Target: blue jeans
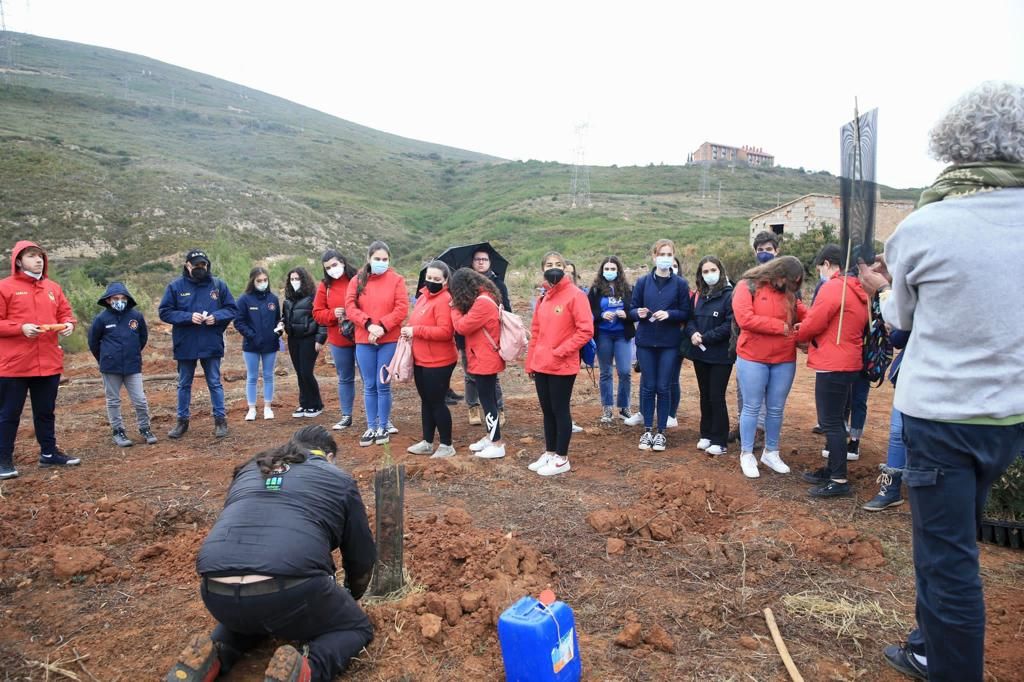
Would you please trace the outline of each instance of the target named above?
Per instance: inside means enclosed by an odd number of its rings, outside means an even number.
[[[600,332],[597,337],[597,351],[600,374],[599,380],[601,403],[603,407],[629,408],[631,385],[631,347],[630,340],[626,339],[623,334]],[[613,401],[614,392],[613,361],[615,370],[618,375],[618,384],[617,401]]]
[[[391,384],[378,382],[380,368],[389,365],[394,355],[398,343],[393,342],[378,345],[357,343],[355,353],[363,384],[364,403],[368,427],[373,429],[385,427],[389,421],[392,404]]]
[[[213,415],[216,418],[225,418],[225,404],[224,391],[221,381],[220,367],[222,358],[216,358],[202,358],[198,360],[178,360],[178,390],[177,413],[178,418],[189,419],[193,379],[197,363],[201,365],[204,371],[206,383],[209,391]]]
[[[908,454],[903,475],[911,505],[916,593],[916,630],[907,638],[912,650],[923,642],[926,651],[914,651],[927,656],[929,680],[941,682],[981,682],[983,678],[985,611],[979,568],[979,552],[976,539],[977,527],[991,486],[1024,448],[1024,424],[993,426],[930,421],[903,414],[903,438]]]
[[[851,389],[847,407],[850,428],[849,433],[851,439],[859,440],[863,433],[867,415],[867,404],[870,388],[870,380],[860,375]]]
[[[677,351],[672,370],[674,378],[670,381],[669,415],[676,418],[681,398],[680,374],[684,358],[679,355]]]
[[[274,374],[277,351],[266,353],[242,352],[246,367],[246,398],[249,406],[256,406],[258,381],[262,364],[263,390],[263,397],[265,405],[272,404],[274,393]]]
[[[738,357],[736,363],[738,380],[742,388],[743,404],[740,419],[740,430],[741,452],[752,453],[760,405],[764,402],[766,408],[765,429],[765,450],[778,451],[785,403],[794,380],[796,363],[792,362],[769,364],[754,362]]]
[[[886,463],[889,467],[897,469],[903,469],[906,464],[906,448],[903,442],[902,434],[903,428],[903,416],[901,412],[894,407],[891,413],[890,429]]]
[[[655,409],[657,412],[657,429],[662,432],[666,427],[669,414],[672,379],[678,380],[678,374],[674,373],[679,350],[674,347],[647,347],[637,346],[637,356],[641,366],[640,409],[643,416],[645,428],[650,430],[654,424]]]
[[[355,393],[355,346],[342,347],[328,344],[334,363],[338,379],[338,395],[341,414],[352,416]]]

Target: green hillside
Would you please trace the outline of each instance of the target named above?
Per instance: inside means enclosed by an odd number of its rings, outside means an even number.
[[[193,245],[210,245],[235,261],[232,280],[255,258],[284,263],[305,259],[331,244],[360,259],[369,240],[383,238],[393,246],[399,267],[409,272],[450,244],[490,238],[518,268],[531,267],[545,250],[558,247],[582,267],[608,252],[619,252],[629,263],[640,264],[648,245],[661,235],[677,239],[692,257],[726,239],[742,242],[750,215],[809,192],[836,192],[836,178],[789,169],[712,168],[707,171],[707,195],[701,198],[702,168],[694,166],[604,167],[591,169],[592,208],[569,209],[571,168],[558,163],[510,162],[463,150],[407,139],[360,126],[261,92],[134,54],[9,32],[0,53],[0,244],[27,237],[44,241],[62,272],[77,266],[96,281],[128,275],[155,289],[178,266],[182,251]],[[885,198],[916,198],[916,191],[882,189]]]

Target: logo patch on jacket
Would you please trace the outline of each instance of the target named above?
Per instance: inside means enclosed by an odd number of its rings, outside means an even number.
[[[186,297],[191,296],[191,292],[190,292],[182,291],[184,292],[179,292],[179,296],[182,297]]]
[[[47,291],[48,296],[52,302],[56,302],[55,294],[51,291]]]
[[[273,302],[268,302],[267,306],[268,310],[272,311],[276,310],[276,304]]]
[[[210,291],[210,297],[211,299],[216,300],[219,298],[219,294],[217,290],[215,289],[214,289]]]
[[[557,305],[554,309],[554,313],[556,314],[560,314],[563,312],[563,308],[561,305]]]
[[[139,325],[138,321],[134,319],[133,319],[129,321],[128,325],[130,329],[134,331],[138,329]]]

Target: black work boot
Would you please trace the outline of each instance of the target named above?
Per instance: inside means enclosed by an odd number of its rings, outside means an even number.
[[[180,438],[189,430],[189,419],[187,418],[178,417],[176,425],[168,432],[168,437],[174,439]]]
[[[226,437],[228,434],[228,425],[225,417],[215,417],[215,424],[214,433],[215,437],[220,438]]]

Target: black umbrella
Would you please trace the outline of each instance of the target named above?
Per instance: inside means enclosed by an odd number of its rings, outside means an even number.
[[[451,246],[435,259],[446,263],[454,271],[462,267],[472,267],[474,254],[481,251],[488,252],[491,261],[490,265],[492,270],[500,280],[504,281],[509,264],[507,260],[497,252],[489,242],[483,242],[452,247]],[[420,272],[417,287],[417,293],[425,284],[426,266]]]

